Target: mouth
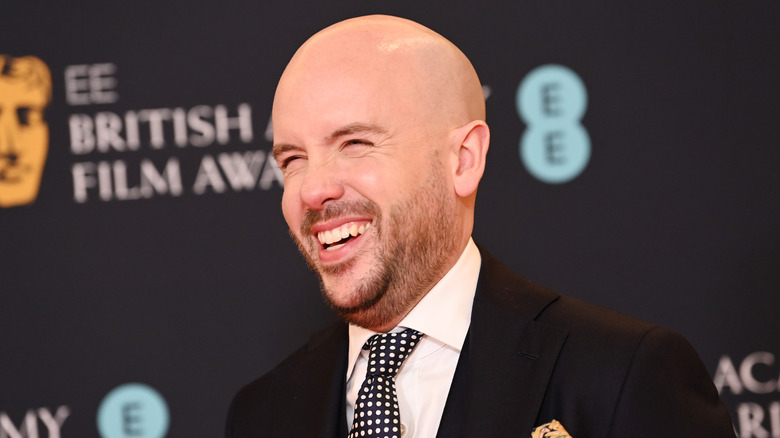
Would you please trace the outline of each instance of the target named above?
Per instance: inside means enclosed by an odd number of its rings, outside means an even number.
[[[371,226],[371,222],[351,222],[332,229],[320,231],[315,234],[320,243],[326,251],[332,251],[340,248],[350,241],[358,237],[367,231]]]

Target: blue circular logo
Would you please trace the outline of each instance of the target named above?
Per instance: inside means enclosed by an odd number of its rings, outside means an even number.
[[[585,113],[587,106],[587,93],[583,82],[574,71],[564,66],[551,64],[538,67],[529,73],[521,82],[516,97],[517,110],[524,121],[529,125],[544,124],[578,123]]]
[[[532,127],[525,132],[520,143],[520,154],[525,167],[535,178],[546,183],[555,184],[567,182],[575,178],[585,169],[590,157],[590,140],[586,130],[580,125],[569,125],[554,129],[548,129]]]
[[[136,383],[132,383],[119,386],[110,392],[102,401],[98,411],[97,422],[99,432],[102,438],[163,438],[167,432],[169,424],[169,413],[167,405],[162,396],[155,390],[147,385]]]
[[[541,181],[552,184],[564,183],[576,178],[586,167],[591,155],[590,137],[580,122],[587,108],[587,94],[584,84],[577,74],[569,68],[558,65],[544,65],[533,70],[523,79],[518,88],[516,102],[518,113],[528,126],[520,141],[520,156],[524,165],[531,175]]]

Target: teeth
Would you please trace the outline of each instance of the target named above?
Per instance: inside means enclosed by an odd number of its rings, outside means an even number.
[[[345,239],[351,236],[356,237],[362,234],[370,228],[370,223],[358,225],[354,223],[351,223],[332,230],[323,231],[318,233],[317,237],[320,243],[324,245],[329,245],[340,240]],[[331,250],[341,247],[342,244],[327,248]]]
[[[336,245],[333,245],[326,248],[326,251],[331,251],[339,248],[343,246],[345,244],[340,244]]]

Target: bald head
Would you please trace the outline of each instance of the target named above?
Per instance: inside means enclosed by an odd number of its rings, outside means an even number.
[[[415,22],[397,17],[374,15],[345,20],[320,31],[303,44],[292,58],[281,78],[274,103],[275,112],[287,97],[319,81],[328,80],[336,82],[348,80],[367,85],[374,85],[401,100],[401,104],[410,106],[430,123],[439,122],[451,127],[460,126],[473,120],[485,120],[485,106],[481,85],[473,66],[458,48],[439,34]]]

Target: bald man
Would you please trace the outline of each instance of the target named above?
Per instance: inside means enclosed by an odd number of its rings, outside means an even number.
[[[227,438],[286,437],[346,437],[355,424],[352,436],[455,437],[528,436],[532,428],[556,419],[575,437],[734,436],[730,418],[694,349],[676,333],[549,291],[518,276],[475,245],[471,238],[476,192],[483,173],[490,138],[480,82],[470,62],[458,48],[438,34],[414,22],[394,17],[370,16],[342,21],[315,34],[295,53],[279,81],[273,105],[274,155],[284,174],[283,213],[299,251],[320,280],[323,297],[344,320],[314,335],[310,342],[269,373],[243,388],[234,399],[227,420]],[[412,329],[420,338],[392,381],[398,404],[386,412],[400,427],[383,430],[362,426],[364,381],[376,378],[367,369],[374,358],[373,338]]]

